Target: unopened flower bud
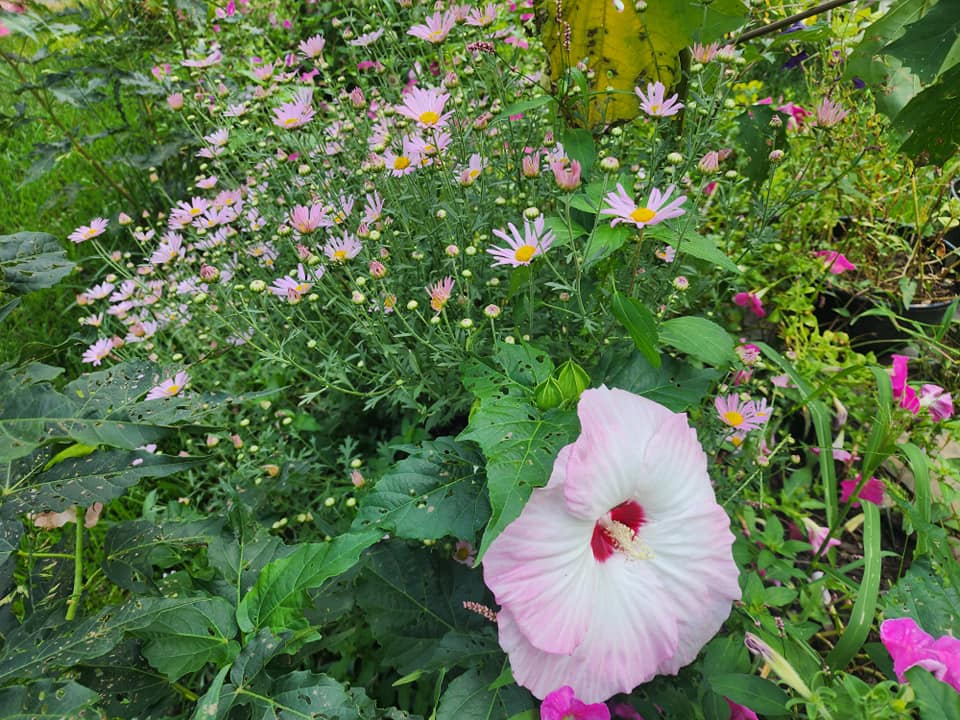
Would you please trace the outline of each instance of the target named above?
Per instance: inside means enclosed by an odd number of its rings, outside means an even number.
[[[677,152],[670,152],[666,158],[667,162],[673,165],[679,165],[684,162],[684,158],[682,154]]]
[[[600,168],[606,172],[617,172],[620,168],[620,163],[617,157],[611,156],[603,158],[600,162]]]

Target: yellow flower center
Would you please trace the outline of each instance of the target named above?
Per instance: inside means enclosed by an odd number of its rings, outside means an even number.
[[[189,211],[189,215],[193,216],[197,216],[198,215],[202,212],[200,208],[196,207],[191,207]]]
[[[178,394],[182,386],[175,384],[168,386],[167,391],[168,395],[171,396]]]
[[[648,208],[644,207],[639,207],[630,213],[630,218],[634,221],[640,223],[647,223],[655,217],[656,213]]]
[[[519,262],[528,263],[534,255],[536,248],[531,245],[523,245],[515,250],[515,259]]]
[[[427,111],[420,114],[419,119],[420,123],[427,125],[433,125],[437,123],[440,119],[440,115],[433,111]]]
[[[430,304],[432,309],[437,312],[441,311],[445,305],[448,299],[435,296],[431,298]]]
[[[341,262],[347,260],[347,253],[344,249],[339,249],[334,251],[333,256],[334,260]]]
[[[309,284],[303,283],[298,283],[294,289],[298,293],[302,293],[307,292],[310,288]]]
[[[660,111],[660,107],[662,107],[658,104],[652,104],[650,107],[650,114],[657,115]]]
[[[410,159],[404,156],[400,156],[395,159],[394,164],[394,169],[401,170],[406,169],[411,163]]]
[[[299,118],[297,117],[290,117],[284,120],[284,125],[288,127],[292,126],[298,123]]]
[[[729,424],[734,427],[740,426],[744,421],[744,416],[739,412],[735,410],[731,410],[723,413],[723,419]]]
[[[88,228],[83,234],[86,239],[92,238],[92,237],[96,236],[97,232],[96,229],[92,228]]]
[[[428,40],[431,42],[437,42],[443,39],[443,32],[435,30],[428,33]]]
[[[480,174],[481,171],[478,169],[470,169],[468,174],[470,178],[477,178]]]

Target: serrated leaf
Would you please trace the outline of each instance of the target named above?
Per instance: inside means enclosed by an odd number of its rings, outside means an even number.
[[[472,541],[490,517],[490,507],[484,489],[482,468],[484,463],[483,457],[465,444],[448,437],[424,442],[378,481],[373,491],[363,499],[360,511],[353,524],[353,530],[379,528],[399,537],[421,540],[452,536]]]
[[[243,595],[250,591],[265,566],[276,559],[285,557],[294,551],[293,547],[285,546],[279,538],[245,528],[235,533],[224,533],[210,540],[207,547],[207,557],[210,564],[220,574],[224,587],[216,586],[222,597],[238,605]]]
[[[0,717],[4,720],[62,720],[67,717],[73,720],[95,719],[101,717],[95,708],[100,696],[95,692],[75,682],[65,683],[44,679],[26,686],[17,686],[0,689]]]
[[[598,372],[603,384],[636,393],[662,404],[675,412],[682,412],[692,407],[698,406],[720,376],[719,371],[708,368],[696,368],[668,356],[663,356],[660,368],[655,368],[632,346],[613,347],[602,356]]]
[[[119,644],[106,655],[83,661],[78,667],[80,683],[100,694],[98,707],[108,718],[130,717],[149,719],[168,717],[179,696],[171,691],[171,685],[144,661],[140,653],[140,643],[132,638]]]
[[[656,320],[652,313],[639,301],[631,297],[615,292],[612,300],[611,309],[614,316],[629,333],[636,347],[654,368],[659,368],[661,364],[661,358],[657,351],[658,335]]]
[[[553,364],[545,354],[529,345],[511,345],[503,343],[493,357],[500,369],[495,369],[479,362],[469,364],[464,375],[464,384],[480,401],[471,415],[467,428],[458,436],[458,440],[472,440],[480,446],[487,461],[487,485],[492,515],[484,534],[478,554],[478,561],[495,537],[518,516],[533,489],[545,485],[550,475],[556,455],[562,446],[573,440],[580,425],[573,411],[554,409],[542,412],[533,403],[533,389],[548,377],[553,369]]]
[[[262,571],[255,585],[242,599],[237,609],[237,623],[245,634],[266,627],[277,630],[303,628],[306,623],[301,610],[309,604],[308,590],[318,587],[328,579],[346,571],[358,562],[361,552],[381,539],[382,533],[375,529],[338,536],[328,543],[301,544],[292,554],[269,563]]]
[[[48,233],[36,232],[22,232],[11,235],[0,235],[0,288],[11,294],[20,295],[36,290],[51,287],[72,271],[75,263],[67,259],[66,254],[56,237]]]
[[[528,691],[515,685],[490,689],[491,684],[498,678],[496,669],[471,668],[453,681],[441,697],[437,713],[437,720],[488,720],[492,718],[507,718],[527,711],[536,706],[536,700]]]
[[[960,5],[950,0],[940,0],[926,11],[924,15],[906,26],[901,37],[889,44],[881,50],[881,54],[895,57],[925,84],[929,84],[960,61]]]
[[[714,322],[702,317],[692,316],[684,316],[665,321],[660,325],[660,339],[663,344],[673,347],[705,363],[719,367],[724,367],[734,360],[734,342],[728,332]]]
[[[145,641],[142,653],[151,665],[166,676],[170,682],[175,682],[186,674],[200,669],[210,662],[221,667],[230,664],[239,652],[240,646],[236,639],[235,607],[221,597],[202,597],[187,605],[181,601],[162,598],[144,600],[145,608],[151,619],[149,623],[132,633]]]

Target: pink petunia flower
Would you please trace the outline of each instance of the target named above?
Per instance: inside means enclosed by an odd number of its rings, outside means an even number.
[[[808,541],[815,552],[820,548],[827,536],[829,528],[820,526],[808,517],[803,520],[807,533]],[[820,553],[821,557],[831,548],[841,544],[839,539],[831,537],[827,544]]]
[[[960,693],[960,639],[947,635],[935,639],[921,629],[913,618],[886,619],[880,626],[880,639],[894,661],[894,672],[901,683],[906,682],[905,672],[913,667],[919,666],[929,671],[939,680],[951,686]]]
[[[610,709],[603,703],[587,704],[578,699],[570,686],[563,686],[547,695],[543,700],[540,709],[540,720],[610,720]]]
[[[444,106],[450,95],[434,88],[424,89],[414,87],[405,96],[403,103],[395,106],[396,112],[415,121],[418,127],[425,130],[437,129],[445,126],[452,112],[444,113]]]
[[[740,593],[728,516],[715,500],[707,469],[707,458],[685,416],[630,392],[602,387],[583,391],[577,408],[582,430],[576,441],[560,450],[547,487],[535,489],[520,515],[493,542],[483,559],[484,580],[502,607],[497,616],[500,645],[507,651],[515,680],[541,699],[565,684],[585,703],[602,702],[618,692],[627,692],[658,674],[673,674],[696,657],[703,645],[718,631]]]
[[[101,217],[97,217],[92,220],[89,226],[81,226],[74,230],[67,238],[75,243],[80,243],[103,234],[109,224],[109,220]]]
[[[185,371],[180,371],[171,379],[164,380],[158,385],[152,388],[148,393],[145,400],[153,400],[169,398],[176,396],[189,384],[190,379],[189,374]]]
[[[839,275],[848,270],[855,270],[856,266],[852,263],[842,254],[836,251],[830,250],[822,250],[812,253],[817,257],[823,258],[824,266],[831,274]]]
[[[455,25],[456,19],[452,13],[448,12],[441,13],[436,11],[433,15],[427,17],[424,24],[413,25],[408,31],[408,34],[435,44],[443,42]]]
[[[736,703],[724,697],[730,709],[730,715],[729,720],[758,720],[757,714],[748,707]]]
[[[935,421],[939,421],[946,420],[952,417],[954,413],[954,409],[951,394],[945,391],[942,387],[932,384],[922,384],[919,400],[919,407],[927,409],[931,417]]]
[[[509,234],[504,229],[494,229],[493,234],[508,243],[508,248],[492,246],[486,251],[497,259],[492,265],[509,265],[513,267],[529,265],[534,257],[541,255],[547,251],[556,238],[552,230],[545,230],[545,222],[542,215],[537,217],[532,225],[528,220],[524,220],[524,229],[523,236],[513,223],[508,223]]]
[[[765,317],[766,313],[761,300],[757,294],[744,292],[741,292],[734,295],[733,300],[734,304],[741,307],[749,308],[754,315],[759,318]]]
[[[640,107],[644,112],[653,117],[665,117],[675,115],[685,106],[681,103],[677,102],[678,94],[675,94],[668,99],[664,99],[666,88],[662,82],[658,81],[654,83],[648,83],[646,95],[639,87],[635,87],[635,92],[641,100]]]
[[[912,387],[907,384],[909,356],[894,354],[892,358],[892,371],[891,380],[893,392],[893,398],[900,401],[900,407],[908,410],[915,415],[920,411],[920,401]]]
[[[680,196],[667,204],[667,200],[677,187],[670,184],[662,194],[656,187],[652,188],[646,206],[638,206],[618,182],[616,191],[608,193],[604,198],[609,207],[600,211],[600,215],[612,215],[611,228],[622,222],[629,222],[640,228],[657,224],[665,220],[681,216],[686,213],[681,207],[687,198],[684,194]]]
[[[879,506],[883,503],[884,487],[883,483],[879,478],[872,477],[864,485],[859,493],[858,500],[851,504],[854,507],[860,507],[860,500],[867,501]],[[840,482],[841,492],[840,501],[844,503],[848,501],[852,496],[857,486],[862,479],[862,475],[858,474],[854,479],[848,479]]]
[[[436,313],[440,313],[449,300],[451,296],[454,283],[454,279],[450,276],[446,276],[440,281],[431,286],[424,288],[430,297],[430,303],[431,307]]]

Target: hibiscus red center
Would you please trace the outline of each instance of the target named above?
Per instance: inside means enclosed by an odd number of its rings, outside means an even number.
[[[645,523],[645,514],[642,506],[634,500],[628,500],[615,507],[595,524],[591,540],[591,546],[595,559],[599,562],[603,562],[610,558],[617,550],[627,550],[623,545],[624,538],[618,536],[629,531],[630,541],[634,538],[638,530]]]

